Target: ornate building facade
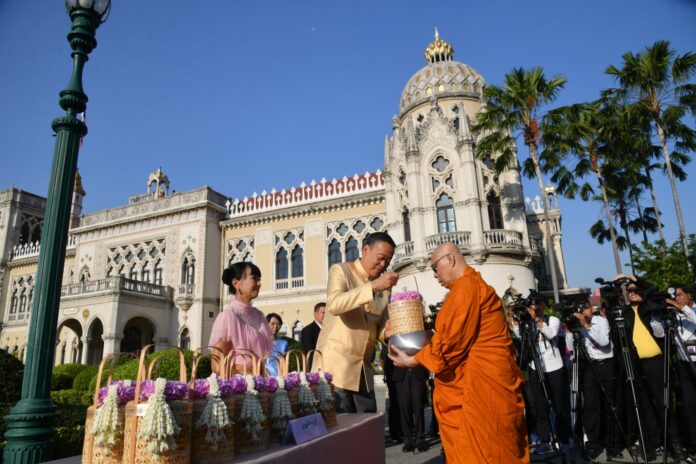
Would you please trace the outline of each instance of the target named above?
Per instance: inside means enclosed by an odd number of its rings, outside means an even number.
[[[481,106],[485,81],[473,68],[453,60],[453,47],[437,36],[425,51],[426,65],[407,82],[401,97],[398,116],[393,117],[393,133],[385,139],[384,170],[260,193],[234,201],[206,187],[182,193],[170,193],[168,177],[159,168],[148,177],[146,193],[131,197],[126,205],[82,216],[83,187],[77,174],[71,226],[64,270],[55,363],[77,362],[96,363],[105,353],[134,350],[148,343],[194,347],[206,345],[214,318],[230,298],[220,280],[221,270],[232,262],[252,261],[263,271],[262,290],[254,304],[265,312],[277,312],[283,317],[285,334],[295,337],[312,318],[313,305],[326,299],[326,281],[330,265],[358,258],[364,236],[375,231],[389,231],[398,245],[391,267],[403,275],[396,289],[420,290],[428,304],[440,301],[444,295],[428,268],[430,254],[441,242],[456,242],[469,261],[500,293],[512,285],[519,289],[547,288],[550,281],[539,198],[525,199],[518,168],[496,175],[490,160],[478,160],[470,126]],[[0,306],[2,325],[0,347],[23,358],[46,199],[14,188],[0,192]],[[567,287],[561,244],[561,217],[551,188],[552,209],[550,217],[561,287]]]

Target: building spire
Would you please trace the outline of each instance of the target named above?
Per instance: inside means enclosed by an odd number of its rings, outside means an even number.
[[[452,45],[440,38],[439,29],[435,26],[435,39],[428,46],[425,51],[425,56],[426,62],[430,64],[445,61],[452,61],[454,52]]]

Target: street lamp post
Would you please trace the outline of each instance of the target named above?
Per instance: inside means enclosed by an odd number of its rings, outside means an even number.
[[[55,431],[54,421],[58,411],[50,398],[50,383],[54,354],[61,286],[68,232],[71,201],[80,140],[87,132],[86,125],[76,117],[86,109],[87,98],[82,89],[82,71],[89,54],[96,46],[95,31],[108,15],[110,8],[110,0],[66,0],[66,8],[72,22],[72,28],[67,37],[72,49],[73,69],[71,78],[65,89],[61,91],[59,104],[67,113],[51,122],[56,135],[56,139],[42,234],[36,283],[29,330],[21,399],[5,418],[8,427],[5,437],[7,441],[3,458],[4,463],[35,463],[47,460],[51,453],[50,441]]]

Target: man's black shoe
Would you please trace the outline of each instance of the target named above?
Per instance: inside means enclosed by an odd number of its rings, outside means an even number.
[[[404,444],[402,448],[402,452],[410,452],[414,450],[415,449],[413,443],[409,442],[408,442]]]
[[[587,460],[591,460],[593,461],[597,459],[601,454],[603,450],[604,449],[598,448],[586,447],[584,452],[584,456]]]
[[[427,451],[430,447],[430,446],[425,440],[421,440],[416,443],[416,448],[417,448],[419,452],[423,452]]]
[[[670,455],[677,461],[685,461],[688,456],[688,455],[685,448],[681,445],[680,444],[676,444],[671,447]]]
[[[620,459],[623,458],[623,450],[613,449],[611,450],[607,450],[606,457],[606,461],[610,462],[618,458]]]

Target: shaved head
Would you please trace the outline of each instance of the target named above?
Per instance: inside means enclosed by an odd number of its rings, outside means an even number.
[[[461,277],[468,266],[457,245],[451,242],[446,242],[437,247],[432,254],[431,261],[431,265],[436,278],[442,286],[449,288],[454,281]]]

